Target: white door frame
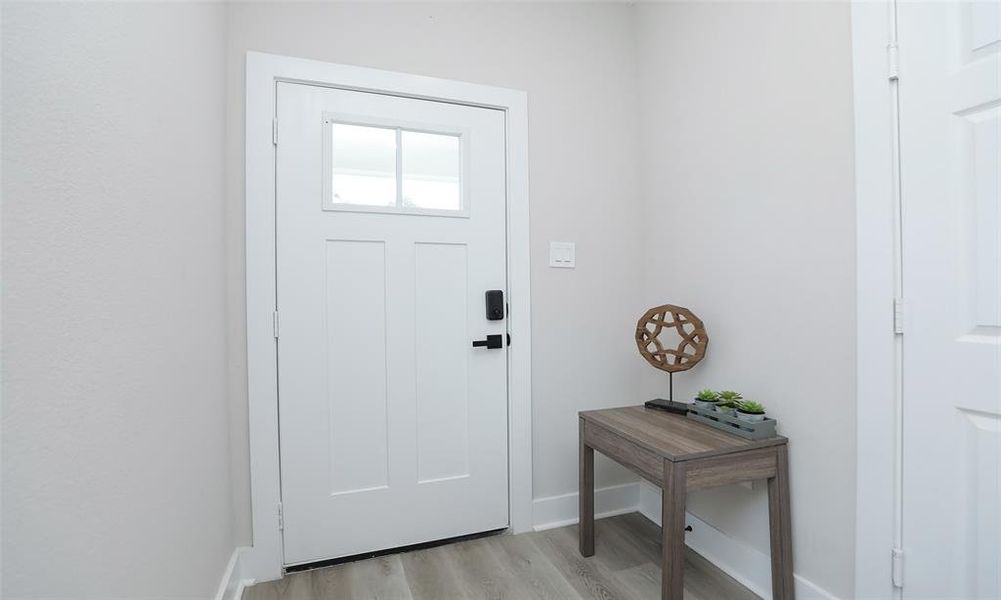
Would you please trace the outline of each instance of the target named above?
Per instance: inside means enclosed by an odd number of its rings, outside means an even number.
[[[529,204],[527,140],[527,93],[520,91],[420,76],[248,51],[246,66],[246,274],[249,429],[253,545],[241,558],[243,577],[263,581],[281,578],[284,560],[279,525],[280,483],[277,360],[274,315],[276,309],[275,150],[273,125],[276,113],[276,82],[289,81],[337,88],[375,92],[504,110],[506,115],[507,253],[507,281],[510,310],[507,327],[513,341],[508,353],[509,528],[515,533],[532,530],[531,340],[530,319]]]
[[[894,0],[852,0],[853,83],[855,123],[857,333],[856,342],[856,461],[855,598],[899,598],[901,590],[893,584],[894,571],[892,553],[901,543],[902,474],[900,469],[902,454],[902,337],[894,332],[894,300],[901,295],[900,197],[899,178],[898,91],[895,70],[896,36],[896,6]]]

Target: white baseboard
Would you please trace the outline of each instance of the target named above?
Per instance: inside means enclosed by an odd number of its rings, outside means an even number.
[[[220,581],[219,587],[215,596],[215,600],[241,600],[244,588],[254,583],[253,579],[244,577],[241,559],[247,549],[246,547],[237,547],[234,550]]]
[[[579,493],[572,493],[535,499],[533,503],[533,530],[538,531],[575,524],[579,521]],[[639,499],[639,483],[630,483],[595,489],[595,518],[602,518],[637,511]]]
[[[761,597],[767,599],[772,597],[770,556],[747,544],[731,537],[690,513],[686,517],[687,523],[694,529],[686,535],[686,545],[695,551],[756,594]],[[661,493],[658,488],[642,483],[639,492],[639,512],[659,526],[661,522]],[[839,600],[836,596],[798,574],[794,574],[795,596],[800,599],[815,598],[826,600]]]

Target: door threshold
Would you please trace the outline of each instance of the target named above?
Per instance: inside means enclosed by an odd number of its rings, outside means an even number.
[[[363,560],[392,554],[396,554],[432,548],[444,545],[482,538],[500,534],[508,530],[508,526],[503,528],[415,544],[330,559],[293,565],[285,567],[285,574],[306,571],[334,566],[341,564]]]

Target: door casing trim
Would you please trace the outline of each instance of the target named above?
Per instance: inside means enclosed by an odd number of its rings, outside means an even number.
[[[509,530],[518,533],[532,530],[532,447],[528,147],[527,94],[522,91],[367,68],[248,51],[246,63],[246,162],[245,166],[247,357],[251,506],[253,543],[242,560],[243,577],[261,581],[278,579],[283,575],[284,561],[279,523],[280,481],[278,407],[277,350],[273,320],[276,307],[275,150],[271,133],[276,112],[276,84],[283,81],[394,95],[503,110],[506,114],[507,270],[509,312],[508,329],[513,341],[508,353]]]
[[[900,589],[892,586],[891,551],[900,540],[900,454],[902,446],[900,427],[902,394],[900,361],[902,339],[894,334],[893,301],[900,292],[901,259],[899,242],[900,216],[899,164],[896,111],[897,82],[889,77],[888,47],[895,42],[896,5],[894,0],[853,0],[851,10],[855,142],[856,230],[856,497],[854,598],[900,598]]]

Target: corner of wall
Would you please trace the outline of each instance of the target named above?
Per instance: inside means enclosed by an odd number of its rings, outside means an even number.
[[[246,570],[243,559],[249,549],[248,547],[236,547],[233,552],[220,580],[219,586],[215,595],[215,600],[241,600],[244,589],[248,587],[254,583],[254,579],[246,576]]]
[[[686,545],[757,595],[763,598],[772,598],[771,567],[770,556],[726,534],[691,513],[687,513],[685,522],[693,528],[686,536]],[[639,492],[639,512],[657,525],[661,525],[661,491],[646,482],[641,482]],[[794,579],[796,597],[803,599],[814,598],[825,600],[840,600],[837,596],[802,576],[796,572]]]

